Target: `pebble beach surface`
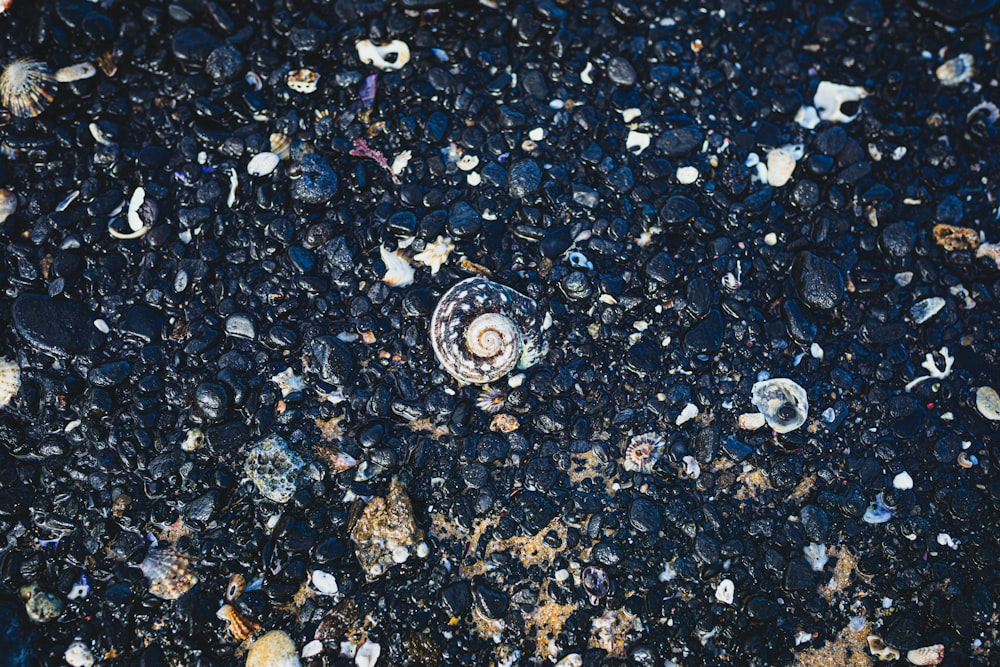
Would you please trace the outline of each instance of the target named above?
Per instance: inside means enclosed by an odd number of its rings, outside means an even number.
[[[881,662],[985,667],[1000,664],[1000,479],[992,469],[1000,450],[1000,17],[996,0],[720,0],[711,2],[358,0],[3,0],[0,11],[0,667],[614,666],[866,667]]]

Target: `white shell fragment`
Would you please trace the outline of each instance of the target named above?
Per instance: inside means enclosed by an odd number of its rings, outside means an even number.
[[[785,378],[775,378],[753,384],[751,400],[753,404],[763,415],[768,425],[775,431],[779,433],[785,433],[795,430],[805,423],[808,413],[808,401],[806,392],[802,387],[793,381]]]
[[[650,145],[651,135],[644,132],[634,130],[630,130],[626,139],[626,149],[635,154],[641,154]]]
[[[252,643],[245,662],[246,667],[300,667],[301,663],[298,656],[294,642],[288,634],[279,630],[271,630]]]
[[[739,415],[738,420],[739,427],[744,430],[757,430],[763,427],[767,423],[764,415],[758,412],[756,413],[743,413]]]
[[[0,409],[9,404],[19,391],[21,384],[21,370],[16,361],[12,361],[4,357],[0,357]]]
[[[67,664],[71,667],[91,667],[95,664],[95,659],[91,651],[83,642],[75,641],[69,645],[64,654],[64,658]]]
[[[383,46],[376,45],[369,40],[361,40],[356,45],[357,53],[360,60],[365,63],[386,71],[398,70],[405,66],[410,60],[410,51],[408,45],[400,40],[394,40],[388,44]],[[387,56],[392,57],[387,60]]]
[[[676,177],[679,183],[684,184],[691,184],[696,182],[699,176],[699,172],[697,168],[693,166],[682,166],[677,169],[676,173]]]
[[[325,595],[337,595],[339,592],[339,587],[333,574],[320,570],[314,570],[312,574],[312,584],[319,592]]]
[[[355,657],[355,662],[358,667],[372,667],[376,664],[381,653],[381,648],[379,644],[367,640],[364,644],[359,647]]]
[[[393,252],[386,250],[384,246],[380,246],[380,256],[382,261],[386,267],[386,272],[381,280],[391,286],[400,287],[404,287],[413,283],[415,271],[403,254],[398,250]]]
[[[972,78],[975,72],[975,59],[971,54],[963,53],[949,60],[936,68],[935,75],[942,85],[947,86],[956,86]]]
[[[944,660],[945,648],[942,644],[936,644],[915,649],[908,651],[906,655],[906,660],[912,664],[922,666],[939,664]]]
[[[872,655],[877,657],[881,661],[897,660],[901,655],[898,650],[889,646],[878,635],[869,635],[866,639],[870,651]]]
[[[247,169],[248,173],[252,176],[260,177],[269,175],[276,169],[282,159],[277,153],[266,151],[257,154],[249,161]]]
[[[455,248],[455,246],[451,239],[439,235],[436,240],[427,244],[423,251],[414,255],[414,260],[430,268],[432,275],[436,275],[442,266],[446,263],[449,256]]]
[[[767,183],[773,187],[780,187],[786,185],[790,179],[796,167],[796,160],[792,153],[784,148],[777,148],[770,151],[767,156]]]
[[[813,101],[820,119],[826,121],[847,123],[853,121],[857,114],[849,116],[840,111],[843,103],[859,101],[869,94],[863,87],[840,84],[822,80],[818,85]]]
[[[803,553],[812,570],[817,572],[821,572],[829,560],[827,553],[827,549],[825,544],[811,543],[803,548]]]
[[[308,658],[313,657],[319,654],[323,651],[323,643],[319,640],[312,640],[305,645],[302,650],[301,655],[302,658]]]
[[[922,300],[914,304],[910,309],[910,313],[911,317],[916,324],[921,324],[929,320],[933,317],[944,307],[946,303],[944,299],[940,297],[931,297]]]
[[[977,389],[976,394],[976,406],[981,415],[987,419],[993,421],[1000,421],[1000,395],[993,387],[987,386],[982,386]],[[2,405],[2,399],[0,399],[0,405]]]
[[[140,214],[140,210],[145,201],[145,190],[140,186],[134,190],[128,206],[127,219],[128,225],[131,231],[130,233],[125,233],[119,232],[109,223],[108,230],[110,235],[114,238],[126,240],[139,238],[145,234],[150,229],[144,223]]]
[[[893,478],[893,487],[900,490],[908,490],[913,488],[914,483],[912,477],[905,471],[899,473]]]
[[[315,91],[320,77],[320,73],[307,69],[299,69],[288,72],[287,83],[288,87],[294,91],[307,94],[311,93]]]
[[[83,62],[58,69],[54,74],[56,81],[63,83],[67,83],[92,78],[96,73],[96,68],[91,62]]]
[[[727,604],[733,604],[735,591],[735,586],[733,581],[727,578],[720,581],[715,592],[715,598],[720,602]]]
[[[892,519],[893,514],[891,509],[884,504],[882,493],[879,493],[876,497],[875,501],[870,504],[863,515],[863,519],[866,523],[875,524],[885,523]]]

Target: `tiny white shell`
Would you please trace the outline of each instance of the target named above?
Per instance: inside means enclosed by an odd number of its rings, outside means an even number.
[[[975,74],[975,59],[971,54],[963,53],[951,59],[936,68],[935,75],[942,85],[947,86],[956,86],[970,79]]]
[[[793,381],[786,378],[775,378],[761,382],[755,383],[752,388],[752,403],[763,415],[769,426],[778,433],[787,433],[800,427],[805,423],[808,413],[808,401],[806,392],[802,387]]]
[[[921,324],[929,320],[937,314],[946,304],[945,300],[940,297],[932,297],[922,300],[914,304],[910,309],[910,314],[913,320],[917,324]]]
[[[380,69],[387,71],[399,70],[410,61],[410,51],[408,45],[400,40],[394,40],[388,44],[383,46],[376,45],[369,40],[361,40],[356,45],[357,53],[360,60],[367,64],[371,64]],[[387,60],[386,56],[391,56],[392,60]]]
[[[4,407],[9,404],[19,391],[21,384],[21,370],[16,361],[9,360],[4,357],[0,357],[0,408]]]
[[[277,153],[266,151],[257,154],[249,161],[247,169],[249,174],[252,176],[260,177],[269,175],[276,169],[280,162],[281,158]]]
[[[381,653],[381,648],[379,644],[367,640],[363,645],[359,647],[355,657],[355,662],[358,667],[372,667],[376,664]]]
[[[76,641],[69,645],[64,654],[64,658],[67,664],[71,667],[92,667],[96,661],[93,654],[84,642]]]
[[[91,62],[84,62],[61,68],[54,73],[56,81],[62,83],[67,83],[92,78],[96,73],[96,68]]]
[[[415,271],[406,258],[400,251],[391,252],[386,250],[384,246],[380,246],[380,256],[382,261],[386,267],[386,272],[382,279],[386,284],[397,287],[404,287],[413,283]]]
[[[432,275],[436,275],[440,269],[446,262],[450,254],[455,248],[455,246],[451,239],[439,235],[436,240],[427,244],[422,252],[418,253],[414,256],[414,260],[429,267]]]
[[[840,111],[843,103],[859,101],[869,94],[863,87],[840,84],[822,80],[818,85],[813,101],[821,120],[846,123],[854,120],[857,115],[849,116]]]
[[[790,179],[796,167],[796,160],[792,153],[784,148],[778,148],[770,151],[767,156],[767,183],[773,187],[780,187],[786,185]]]
[[[308,94],[315,91],[320,77],[320,73],[307,69],[300,69],[289,72],[287,79],[287,83],[288,87],[297,92]]]
[[[735,587],[734,582],[730,579],[727,578],[720,581],[715,592],[715,596],[718,601],[729,605],[733,604],[735,591]]]
[[[976,394],[976,403],[977,409],[983,417],[991,421],[1000,421],[1000,395],[993,387],[987,386],[982,386],[977,389]]]
[[[314,587],[321,593],[325,595],[337,595],[339,592],[339,587],[334,575],[321,570],[314,570],[312,574],[312,582]]]
[[[945,648],[942,644],[940,644],[922,647],[908,651],[906,655],[907,661],[915,665],[936,665],[942,662],[944,658]]]
[[[882,638],[876,635],[869,635],[866,639],[869,649],[872,655],[877,657],[881,661],[897,660],[900,656],[900,652],[896,649],[887,645]]]

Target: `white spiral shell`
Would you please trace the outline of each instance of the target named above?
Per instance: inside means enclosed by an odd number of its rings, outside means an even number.
[[[430,338],[436,357],[447,372],[462,383],[482,384],[494,381],[508,374],[517,366],[525,368],[537,362],[548,351],[542,335],[537,302],[512,289],[484,278],[475,277],[461,281],[450,289],[437,304],[431,319]]]

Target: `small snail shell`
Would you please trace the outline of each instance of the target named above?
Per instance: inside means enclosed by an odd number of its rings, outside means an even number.
[[[526,368],[537,362],[548,351],[542,335],[537,302],[508,287],[480,277],[474,277],[462,281],[452,287],[439,301],[432,316],[430,330],[431,343],[437,358],[447,372],[462,383],[483,384],[496,380],[508,374],[516,366]]]

